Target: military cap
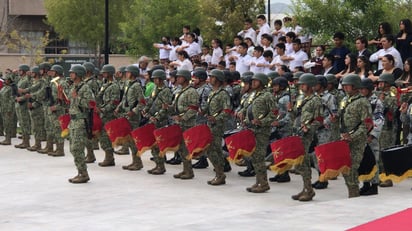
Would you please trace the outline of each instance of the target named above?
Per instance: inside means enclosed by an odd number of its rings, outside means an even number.
[[[19,65],[18,69],[22,71],[25,71],[26,72],[30,70],[30,67],[28,65],[24,64],[20,65]]]
[[[210,72],[209,76],[212,76],[217,77],[215,78],[221,82],[224,82],[226,78],[225,79],[225,75],[223,71],[216,69],[214,69]]]
[[[77,73],[75,74],[79,77],[84,77],[86,73],[86,70],[84,66],[80,65],[75,65],[71,67],[69,71],[70,73],[74,72],[72,73]]]
[[[107,64],[103,66],[101,72],[102,73],[109,73],[111,75],[115,75],[113,74],[117,71],[115,71],[115,67],[114,66],[110,64]]]
[[[154,70],[152,74],[152,78],[158,78],[162,80],[165,80],[166,78],[166,74],[164,70],[158,69],[156,70]]]
[[[384,73],[380,75],[378,80],[376,81],[381,82],[386,82],[391,85],[395,84],[394,83],[394,78],[393,74],[388,73]]]
[[[190,81],[191,79],[191,72],[188,70],[178,70],[176,74],[176,77],[182,76],[183,77],[187,80]]]
[[[132,75],[136,77],[139,76],[140,72],[139,68],[135,65],[130,65],[126,67],[126,72],[130,72]]]
[[[84,66],[87,72],[89,72],[94,73],[95,67],[95,65],[93,63],[89,62],[84,62],[82,65]]]
[[[266,86],[267,85],[269,80],[267,75],[263,73],[257,73],[253,75],[252,80],[259,80],[263,86]]]
[[[62,66],[60,65],[53,65],[50,70],[53,71],[57,71],[55,72],[59,75],[63,75],[63,73],[64,71]]]
[[[356,88],[360,88],[361,86],[361,81],[360,77],[356,74],[349,74],[345,76],[344,76],[342,81],[342,85],[353,85],[355,89]]]

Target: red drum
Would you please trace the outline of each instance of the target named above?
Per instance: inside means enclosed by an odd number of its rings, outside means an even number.
[[[198,155],[208,147],[212,141],[213,137],[210,129],[206,124],[202,124],[191,128],[183,132],[183,137],[184,141],[189,153],[189,155],[188,159],[191,159],[197,155]]]
[[[395,182],[399,182],[412,176],[412,145],[406,146],[397,146],[382,150],[382,160],[385,172],[380,174],[380,178],[382,181],[391,180]]]
[[[305,152],[305,149],[300,136],[291,136],[278,140],[271,143],[271,148],[274,159],[275,165],[271,166],[271,170],[280,174],[281,174],[290,169],[295,165],[301,164],[303,160]]]
[[[182,141],[182,131],[180,126],[178,125],[170,125],[172,126],[168,126],[157,129],[153,132],[154,135],[159,148],[160,153],[160,157],[164,157],[167,151],[176,151],[179,149],[181,141]]]
[[[350,170],[351,164],[351,160],[349,144],[345,141],[335,141],[324,144],[315,147],[315,153],[318,160],[318,163],[321,174],[318,181],[325,181],[337,177],[340,173],[344,174],[348,174]]]
[[[229,153],[229,158],[230,160],[234,160],[241,159],[243,155],[244,156],[250,156],[255,150],[256,146],[256,142],[253,131],[247,129],[231,135],[225,138],[225,142]]]
[[[131,135],[137,147],[139,156],[140,156],[147,150],[151,149],[156,143],[155,137],[154,137],[153,133],[156,128],[154,124],[147,124],[147,125],[137,128],[131,132]]]
[[[110,121],[106,123],[104,127],[108,135],[108,136],[112,143],[113,148],[114,147],[125,144],[131,140],[130,134],[131,130],[131,126],[129,122],[126,118],[122,117],[122,118],[115,119]]]

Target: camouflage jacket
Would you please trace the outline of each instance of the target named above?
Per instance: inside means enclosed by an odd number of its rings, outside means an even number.
[[[102,86],[96,97],[97,101],[99,102],[97,106],[101,112],[103,118],[104,117],[114,119],[114,111],[119,104],[120,102],[120,91],[119,86],[115,83],[111,81],[109,81]]]
[[[90,102],[95,100],[92,92],[88,85],[84,82],[80,82],[80,83],[72,85],[70,92],[70,102],[69,113],[71,117],[71,122],[70,120],[69,128],[74,129],[85,128],[85,124],[84,119],[87,118],[90,107]],[[76,93],[78,97],[73,97],[74,93]]]
[[[219,90],[214,90],[211,92],[207,101],[207,105],[206,114],[210,116],[213,116],[216,120],[216,124],[221,124],[225,122],[228,118],[230,115],[232,111],[229,94],[222,88],[217,89]],[[212,125],[212,123],[208,122],[209,125]]]
[[[321,124],[321,122],[323,119],[323,111],[322,102],[320,97],[315,95],[313,95],[304,97],[301,103],[299,102],[296,103],[293,109],[290,113],[290,115],[294,122],[293,126],[296,132],[300,131],[300,130],[304,125],[311,132],[316,131]]]
[[[254,128],[258,128],[262,127],[269,128],[271,127],[271,123],[274,121],[275,117],[273,112],[277,107],[274,97],[272,94],[264,90],[260,91],[255,91],[249,96],[250,103],[245,111],[246,115],[246,119],[245,123],[250,127]],[[260,127],[252,125],[252,120],[258,119],[261,123]]]
[[[170,105],[172,102],[172,93],[170,89],[164,86],[160,88],[159,87],[155,87],[150,97],[144,110],[149,115],[147,116],[154,117],[157,121],[156,126],[158,127],[162,127],[167,125],[168,121],[168,114],[167,109],[163,109],[163,105]]]
[[[373,128],[370,132],[369,134],[377,139],[379,139],[382,129],[384,122],[384,107],[382,101],[375,95],[377,94],[372,94],[368,99],[369,103],[370,101],[372,111],[373,119],[373,123],[374,127]]]
[[[191,126],[195,126],[196,122],[196,116],[198,108],[199,96],[196,90],[192,87],[188,86],[184,88],[177,94],[176,94],[173,105],[173,114],[181,116],[182,120],[178,123],[184,126],[189,127]]]

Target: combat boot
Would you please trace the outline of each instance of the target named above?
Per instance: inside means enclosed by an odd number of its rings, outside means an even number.
[[[1,140],[0,145],[11,145],[11,136],[6,134],[5,138],[6,139],[2,141]]]
[[[382,182],[378,185],[381,187],[392,187],[393,185],[393,184],[392,180],[387,180]]]
[[[378,193],[378,184],[372,184],[368,189],[364,191],[360,190],[360,195],[362,196],[377,195]]]
[[[113,155],[113,150],[106,150],[105,153],[105,160],[104,158],[103,162],[98,163],[99,166],[102,167],[115,166],[115,161]]]
[[[307,201],[311,201],[315,195],[315,191],[313,189],[311,184],[311,180],[309,179],[305,179],[304,182],[304,189],[302,193],[297,200],[305,202]]]
[[[182,161],[182,160],[179,154],[175,152],[174,157],[171,159],[165,162],[172,165],[180,165]]]
[[[359,197],[360,195],[359,187],[356,185],[347,185],[348,189],[348,198]]]
[[[226,159],[228,158],[224,158],[224,172],[230,172],[231,170],[232,169],[230,164],[228,160]]]
[[[54,152],[49,153],[48,155],[55,157],[65,156],[64,149],[64,142],[60,143],[57,143],[56,146],[56,151]]]
[[[30,136],[28,135],[23,135],[22,138],[22,143],[21,143],[17,145],[15,145],[15,149],[16,148],[24,149],[30,147]]]
[[[363,182],[363,185],[361,189],[360,187],[360,195],[363,195],[363,193],[369,190],[371,186],[370,182]]]
[[[156,175],[161,175],[165,173],[166,171],[165,167],[164,162],[159,162],[161,163],[158,163],[156,168],[151,172],[151,174]]]
[[[268,183],[267,177],[267,173],[266,172],[262,174],[257,174],[257,182],[256,186],[251,188],[249,192],[256,193],[262,193],[267,191],[270,190],[270,187]]]
[[[70,183],[78,184],[81,183],[86,183],[90,180],[87,170],[81,170],[83,171],[79,171],[78,175],[70,179],[69,180]]]
[[[88,148],[90,147],[86,148],[87,152],[85,160],[85,163],[94,163],[96,160],[93,149],[92,147]]]
[[[27,148],[28,151],[33,151],[31,152],[36,151],[37,151],[41,149],[41,140],[39,139],[35,139],[35,144],[32,146]]]
[[[122,155],[128,155],[129,153],[129,147],[127,146],[122,146],[122,148],[117,151],[114,151],[115,154]]]
[[[197,162],[191,166],[194,168],[197,169],[203,169],[208,167],[209,165],[207,159],[208,158],[204,155],[200,157],[198,161],[199,162]]]
[[[215,168],[216,176],[211,180],[210,180],[206,182],[210,185],[218,186],[216,185],[222,185],[226,183],[225,181],[226,175],[225,175],[223,170],[223,166],[215,166]]]
[[[137,153],[133,154],[132,153],[132,157],[133,159],[132,164],[127,166],[127,170],[134,171],[135,171],[139,170],[143,168],[142,160],[141,160],[140,156],[137,155]]]
[[[38,150],[38,152],[42,154],[46,154],[50,152],[50,154],[53,150],[53,143],[51,139],[47,139],[46,143],[46,147],[43,149]]]
[[[289,182],[291,181],[290,176],[288,171],[287,171],[284,173],[279,175],[276,181],[279,183],[284,183]]]
[[[180,177],[180,179],[184,180],[189,179],[193,179],[194,177],[194,173],[192,167],[191,160],[185,160],[187,159],[183,160],[183,164],[184,168],[183,174]]]

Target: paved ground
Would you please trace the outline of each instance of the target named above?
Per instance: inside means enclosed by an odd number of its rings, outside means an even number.
[[[76,174],[72,156],[68,153],[69,147],[66,143],[66,157],[55,158],[15,148],[11,146],[0,146],[0,176],[2,186],[0,190],[0,230],[142,230],[280,230],[284,231],[303,230],[344,230],[389,214],[406,209],[412,205],[412,180],[407,180],[391,188],[379,189],[379,195],[352,199],[347,199],[347,191],[342,177],[335,181],[331,181],[328,189],[316,191],[315,201],[303,203],[291,200],[289,196],[301,190],[302,185],[301,178],[292,174],[292,182],[283,184],[271,183],[271,190],[263,194],[250,194],[244,189],[254,183],[254,178],[242,178],[236,174],[242,168],[234,166],[232,172],[227,174],[227,185],[215,187],[207,185],[206,181],[213,176],[212,167],[195,171],[195,179],[187,181],[173,179],[172,175],[180,171],[182,167],[167,165],[166,175],[155,176],[145,173],[154,165],[149,159],[149,152],[143,155],[145,169],[137,172],[123,171],[121,166],[130,162],[131,156],[116,156],[116,167],[100,168],[96,163],[89,165],[90,183],[75,186],[66,180]],[[103,151],[99,150],[97,154],[98,161],[103,160]],[[14,143],[20,142],[15,138]]]

